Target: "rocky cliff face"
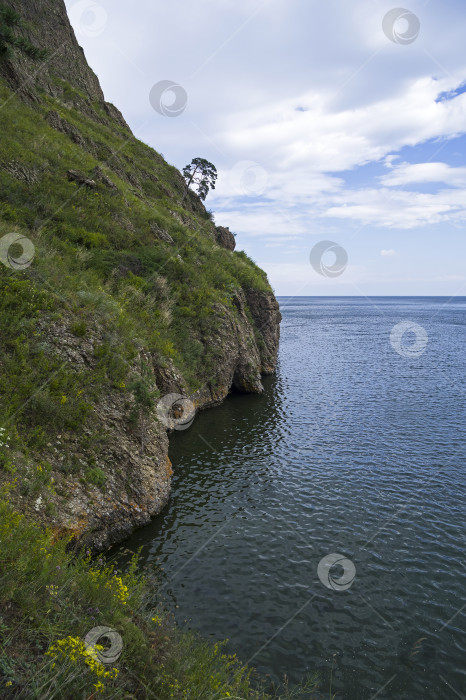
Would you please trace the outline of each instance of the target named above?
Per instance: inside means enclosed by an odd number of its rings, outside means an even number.
[[[262,392],[261,375],[274,372],[278,350],[280,310],[265,277],[244,254],[235,253],[235,239],[228,229],[211,224],[201,201],[192,193],[180,207],[185,184],[179,172],[167,165],[160,155],[135,141],[118,109],[106,103],[100,86],[76,40],[62,0],[7,0],[6,4],[21,14],[28,24],[19,30],[30,42],[48,50],[48,59],[39,65],[17,52],[13,60],[0,62],[0,75],[12,92],[9,101],[25,120],[36,114],[43,139],[36,154],[35,139],[24,163],[19,155],[30,137],[19,133],[16,157],[0,147],[0,173],[8,189],[4,210],[10,217],[14,203],[14,226],[36,241],[38,265],[22,272],[20,294],[30,289],[33,300],[59,287],[63,278],[75,279],[75,288],[58,289],[53,313],[44,301],[32,312],[33,303],[21,306],[25,324],[31,324],[31,361],[46,357],[46,367],[56,366],[66,374],[67,387],[73,385],[75,413],[65,421],[58,410],[71,404],[71,389],[61,389],[51,371],[27,388],[26,399],[9,423],[17,443],[4,460],[8,468],[0,482],[16,474],[19,486],[11,495],[24,512],[52,527],[58,535],[72,534],[82,543],[101,550],[124,538],[159,512],[169,498],[172,470],[168,455],[167,423],[157,408],[167,395],[177,395],[198,410],[219,404],[231,390]],[[17,350],[13,340],[4,344],[0,370],[13,365]],[[136,142],[131,156],[118,152],[123,133]],[[50,259],[58,247],[64,275],[56,275]],[[52,153],[57,143],[57,166],[44,161],[44,153]],[[64,192],[59,205],[47,206],[57,189]],[[138,313],[140,318],[137,338],[131,324]],[[81,402],[82,386],[87,387],[88,402]],[[48,415],[38,434],[42,411]],[[50,481],[39,478],[45,468]],[[100,202],[97,217],[94,212],[94,201]],[[169,407],[176,424],[177,409]],[[28,444],[19,437],[32,434]],[[49,417],[57,409],[55,425]],[[10,277],[4,282],[11,293]],[[50,394],[43,397],[45,383]],[[33,436],[40,435],[41,448]]]
[[[24,20],[24,26],[18,29],[18,33],[31,42],[35,47],[46,48],[48,54],[46,60],[38,64],[19,52],[13,61],[0,65],[0,70],[14,90],[27,99],[34,101],[38,99],[38,87],[54,97],[65,98],[63,86],[57,81],[57,77],[75,87],[82,95],[75,94],[74,99],[78,101],[80,108],[96,118],[97,116],[92,107],[93,102],[100,104],[110,116],[121,124],[127,126],[120,112],[112,105],[106,102],[97,77],[87,63],[83,50],[79,45],[69,21],[63,0],[4,0],[3,4],[15,10]]]
[[[168,423],[157,420],[157,415],[140,416],[135,426],[128,426],[128,411],[136,406],[133,398],[129,407],[126,398],[118,391],[108,389],[100,396],[95,409],[93,428],[84,428],[85,436],[95,434],[95,426],[106,439],[96,456],[95,442],[83,442],[82,437],[71,431],[60,432],[37,457],[53,466],[55,493],[47,502],[55,506],[54,517],[50,518],[44,512],[40,496],[35,499],[20,497],[21,509],[51,525],[58,535],[74,535],[81,543],[100,551],[126,538],[137,528],[147,524],[168,502],[173,467],[168,457]],[[232,389],[248,393],[262,393],[261,375],[274,373],[278,348],[281,314],[274,296],[249,289],[239,291],[233,301],[239,313],[232,313],[219,305],[217,310],[219,323],[215,332],[202,340],[203,344],[214,344],[221,349],[214,374],[204,377],[201,388],[191,393],[183,375],[169,359],[161,364],[158,358],[142,350],[133,365],[133,377],[140,377],[139,367],[142,360],[149,373],[149,388],[163,397],[172,395],[187,398],[197,411],[219,405]],[[96,366],[95,347],[99,345],[105,332],[101,327],[86,338],[78,339],[69,331],[69,323],[47,324],[47,335],[58,358],[77,367]],[[105,489],[90,485],[62,470],[64,459],[101,469],[106,475]],[[190,429],[196,430],[195,421]],[[248,309],[254,322],[248,316]]]

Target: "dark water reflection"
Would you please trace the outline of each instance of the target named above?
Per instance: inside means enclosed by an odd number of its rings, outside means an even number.
[[[142,563],[163,566],[161,585],[166,606],[208,639],[230,638],[230,649],[276,679],[285,673],[295,682],[314,669],[322,669],[323,691],[328,691],[329,671],[334,657],[334,692],[344,700],[397,698],[403,700],[463,697],[466,692],[465,655],[465,534],[464,435],[465,401],[464,346],[466,322],[466,300],[407,298],[379,299],[305,298],[281,302],[284,317],[278,376],[267,379],[264,396],[232,395],[220,408],[200,414],[189,431],[174,433],[169,452],[175,469],[172,498],[165,512],[123,545],[134,550],[143,544]],[[422,356],[409,358],[396,354],[389,340],[392,326],[406,319],[418,323],[428,332],[428,345]],[[316,572],[321,559],[336,551],[352,561],[357,572],[353,584],[342,592],[324,587]]]

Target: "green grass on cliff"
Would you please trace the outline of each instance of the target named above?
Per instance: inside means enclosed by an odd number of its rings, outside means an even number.
[[[91,559],[86,553],[72,556],[66,552],[66,540],[54,541],[51,533],[32,524],[10,507],[5,489],[0,500],[0,697],[10,700],[16,699],[59,700],[102,698],[200,700],[271,700],[275,698],[315,698],[316,679],[312,679],[303,687],[291,693],[285,687],[281,693],[268,692],[235,657],[223,653],[222,645],[203,642],[191,633],[176,628],[162,611],[148,607],[146,582],[136,572],[136,560],[125,573],[115,570],[102,559]],[[114,662],[104,665],[84,643],[87,633],[98,626],[109,627],[120,635],[123,646],[121,656]]]
[[[266,276],[244,253],[227,251],[215,244],[212,219],[194,194],[189,196],[186,210],[180,206],[184,183],[178,171],[111,117],[100,104],[90,102],[73,87],[57,79],[53,97],[40,92],[27,101],[19,98],[0,78],[0,250],[3,237],[16,232],[34,245],[33,264],[20,270],[0,262],[0,484],[15,483],[15,504],[40,502],[53,520],[54,494],[59,491],[51,466],[40,454],[65,433],[75,437],[74,453],[62,454],[61,472],[103,489],[107,476],[95,459],[105,439],[94,413],[100,397],[118,392],[128,398],[128,422],[136,421],[140,412],[152,412],[157,396],[145,378],[147,357],[161,368],[172,362],[192,392],[215,377],[220,348],[212,340],[225,312],[237,313],[233,300],[240,287],[270,292]],[[14,511],[5,492],[0,497],[0,698],[148,698],[188,700],[258,699],[272,698],[251,681],[251,672],[220,650],[175,627],[161,610],[150,610],[146,603],[146,585],[133,566],[127,573],[115,572],[102,561],[66,552],[66,542]],[[112,667],[101,667],[84,646],[85,633],[97,625],[112,627],[122,636],[123,654]],[[92,349],[92,362],[77,362],[62,353],[67,342],[72,353],[78,341]],[[96,183],[92,188],[69,179],[67,172],[75,170]],[[78,458],[80,453],[94,455],[83,468]],[[21,255],[21,245],[7,250],[12,259]],[[62,340],[59,354],[55,346],[57,335]]]
[[[136,387],[129,371],[141,351],[149,353],[156,364],[162,367],[170,360],[184,377],[190,392],[215,377],[220,347],[201,339],[212,337],[227,308],[236,313],[232,300],[236,290],[244,286],[270,292],[266,276],[244,253],[226,251],[213,240],[214,226],[200,201],[192,194],[190,211],[179,207],[183,184],[180,174],[152,149],[137,140],[97,104],[83,103],[83,96],[61,80],[56,83],[63,97],[54,99],[44,93],[34,106],[21,101],[0,79],[0,237],[15,232],[29,239],[36,248],[32,264],[21,271],[0,263],[0,425],[6,426],[10,436],[10,451],[0,447],[0,468],[10,469],[11,447],[24,454],[38,450],[63,431],[71,431],[84,438],[82,427],[92,419],[96,398],[112,390],[134,395],[142,410],[151,411],[155,397],[144,384],[144,367]],[[79,339],[93,339],[95,366],[64,364],[55,352],[50,333],[51,326],[63,328]],[[67,179],[68,170],[78,171],[97,182],[94,190]],[[66,121],[70,136],[52,127],[47,119],[51,111]],[[163,230],[174,240],[173,245],[158,239],[155,230]],[[115,189],[95,174],[96,166],[115,185]],[[15,257],[14,245],[8,252]]]

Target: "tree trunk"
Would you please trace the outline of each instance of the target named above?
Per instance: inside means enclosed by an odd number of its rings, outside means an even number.
[[[183,197],[181,201],[181,204],[183,204],[185,200],[188,193],[189,189],[190,186],[193,181],[195,175],[199,166],[196,166],[196,167],[191,176],[188,183],[187,183],[185,192]]]

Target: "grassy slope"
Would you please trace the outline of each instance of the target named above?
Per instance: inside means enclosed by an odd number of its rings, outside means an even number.
[[[0,349],[3,363],[0,381],[0,425],[11,424],[10,445],[27,452],[29,447],[39,448],[50,439],[50,431],[79,430],[92,412],[93,400],[108,388],[136,392],[141,403],[150,404],[153,398],[146,395],[144,386],[132,387],[128,379],[129,366],[141,348],[151,353],[161,366],[170,357],[193,392],[215,373],[218,348],[200,343],[195,336],[210,335],[218,321],[218,302],[237,313],[231,299],[236,288],[247,286],[270,292],[265,274],[243,253],[232,253],[214,244],[213,227],[202,205],[197,214],[181,209],[177,203],[181,199],[180,174],[151,149],[135,139],[123,128],[114,125],[97,105],[92,105],[102,124],[85,116],[71,106],[75,90],[65,85],[66,103],[42,95],[43,102],[32,108],[19,101],[0,80],[0,192],[0,236],[16,231],[31,239],[36,249],[33,265],[20,272],[0,264]],[[103,338],[95,351],[99,363],[95,369],[79,370],[61,366],[47,341],[47,324],[62,320],[79,337],[98,329]],[[97,181],[97,190],[68,181],[67,170],[77,170],[91,176],[97,165],[116,184],[116,191]],[[49,125],[44,117],[53,109],[78,131],[95,156]],[[174,245],[161,242],[151,230],[156,225],[173,237]],[[21,164],[21,175],[11,173],[11,165]],[[41,390],[40,386],[56,371],[53,381]],[[0,449],[0,465],[9,455]],[[128,178],[139,181],[140,189],[128,182]]]
[[[181,188],[179,175],[162,157],[110,121],[99,105],[92,105],[98,120],[87,117],[72,105],[76,90],[63,84],[65,100],[57,101],[44,94],[34,108],[24,104],[0,81],[0,236],[16,231],[34,241],[35,263],[21,272],[0,264],[0,426],[0,481],[16,480],[24,498],[53,487],[47,462],[30,467],[30,457],[62,430],[68,430],[88,441],[97,437],[81,430],[92,418],[94,400],[109,388],[132,393],[146,410],[151,410],[155,399],[141,382],[134,387],[128,379],[129,367],[141,347],[152,353],[160,364],[170,357],[194,391],[215,368],[215,350],[192,340],[193,331],[209,334],[216,324],[216,302],[232,308],[233,290],[245,286],[270,291],[264,274],[243,253],[230,253],[214,244],[209,216],[195,202],[197,214],[180,209]],[[89,698],[98,693],[110,697],[210,699],[227,697],[262,698],[266,693],[250,687],[249,672],[219,650],[173,627],[161,611],[147,608],[145,584],[133,571],[120,575],[98,563],[65,553],[65,542],[54,542],[51,535],[12,511],[5,491],[0,502],[0,684],[2,697]],[[96,350],[97,366],[80,370],[60,364],[46,338],[48,324],[64,321],[79,338],[98,328],[106,330]],[[116,665],[119,674],[100,668],[83,652],[82,641],[87,631],[100,623],[116,628],[122,636],[125,650]],[[76,169],[91,177],[96,165],[115,183],[117,191],[99,182],[95,191],[68,181],[66,171]],[[86,149],[50,126],[45,118],[50,109],[55,111],[80,133]],[[155,224],[170,233],[176,245],[161,243],[151,231]],[[91,466],[84,477],[98,484],[103,476]],[[64,640],[60,651],[52,651],[58,640]]]
[[[1,578],[0,601],[0,697],[5,698],[77,699],[94,697],[196,700],[220,700],[227,697],[260,700],[279,696],[265,692],[260,683],[251,683],[251,671],[242,666],[235,657],[224,655],[220,645],[211,645],[203,642],[190,633],[175,628],[162,610],[149,606],[146,584],[135,572],[136,562],[127,573],[116,572],[102,560],[93,561],[86,555],[72,557],[65,552],[66,542],[53,542],[50,535],[15,513],[5,500],[5,491],[0,501],[0,564]],[[123,640],[123,651],[119,660],[109,666],[93,663],[83,644],[86,634],[97,625],[105,625],[117,630]],[[286,691],[281,697],[313,697],[314,681],[309,681],[308,688],[291,695]]]

